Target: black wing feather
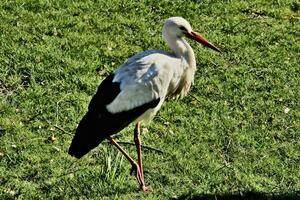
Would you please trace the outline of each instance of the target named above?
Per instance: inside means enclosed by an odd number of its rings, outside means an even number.
[[[113,82],[114,74],[111,74],[102,82],[98,88],[97,92],[92,99],[89,105],[88,111],[80,122],[77,128],[76,132],[69,149],[69,154],[76,157],[76,158],[80,158],[86,154],[92,149],[99,145],[103,140],[109,136],[117,133],[127,126],[137,118],[149,109],[157,106],[160,100],[161,99],[157,99],[130,110],[117,113],[113,114],[106,109],[106,105],[112,102],[120,92],[120,84],[116,82]]]

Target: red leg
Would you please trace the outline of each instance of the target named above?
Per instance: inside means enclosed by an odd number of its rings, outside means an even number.
[[[139,136],[140,134],[140,122],[138,122],[135,127],[134,134],[134,141],[136,145],[137,152],[138,158],[138,163],[140,170],[141,176],[143,183],[144,183],[143,167],[142,162],[142,158],[141,141]],[[146,191],[150,191],[152,190],[148,188],[144,185],[141,185],[141,189],[146,192]]]
[[[142,160],[141,145],[140,136],[139,138],[140,132],[140,123],[137,123],[135,127],[134,134],[134,141],[136,146],[138,159],[138,164],[140,168],[141,172],[141,176],[144,180],[143,171]]]
[[[108,138],[112,144],[116,146],[127,159],[131,164],[132,166],[132,170],[136,171],[136,178],[141,188],[145,185],[144,183],[144,179],[143,179],[141,171],[139,166],[130,156],[114,139],[110,137],[108,137]]]

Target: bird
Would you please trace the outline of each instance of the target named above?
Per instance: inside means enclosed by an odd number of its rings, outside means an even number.
[[[189,22],[185,19],[181,17],[171,17],[165,20],[162,30],[162,37],[172,51],[168,52],[157,50],[146,50],[131,57],[116,70],[105,78],[100,84],[96,93],[92,98],[89,104],[87,113],[83,117],[78,125],[70,146],[68,153],[73,156],[79,159],[85,155],[100,144],[103,140],[107,139],[127,158],[131,165],[131,174],[135,174],[140,190],[145,192],[153,190],[145,184],[142,160],[141,140],[140,138],[141,122],[145,125],[149,124],[167,99],[180,99],[187,95],[194,81],[194,77],[196,69],[196,62],[195,55],[193,50],[184,37],[194,40],[220,53],[222,51],[207,40],[198,33],[193,30]],[[134,134],[134,142],[136,146],[137,154],[137,160],[136,162],[112,136],[116,134],[126,127],[131,123],[135,123]]]

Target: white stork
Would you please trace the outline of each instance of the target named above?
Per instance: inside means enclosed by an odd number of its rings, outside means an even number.
[[[185,96],[189,90],[193,82],[196,66],[195,56],[191,47],[183,37],[185,36],[219,52],[221,51],[206,40],[199,34],[193,31],[190,24],[186,20],[181,17],[171,17],[165,21],[162,32],[163,38],[171,49],[172,53],[165,52],[158,50],[148,50],[140,53],[130,58],[113,73],[107,77],[100,85],[97,92],[89,104],[88,111],[78,125],[76,132],[69,149],[69,154],[79,159],[97,146],[105,139],[109,139],[111,143],[119,149],[131,163],[132,169],[140,186],[141,190],[149,192],[149,188],[145,186],[142,163],[140,135],[140,126],[141,122],[146,124],[151,121],[167,98],[181,98]],[[134,141],[136,145],[138,157],[138,161],[136,163],[128,154],[111,136],[117,133],[133,122],[136,124],[134,132]]]

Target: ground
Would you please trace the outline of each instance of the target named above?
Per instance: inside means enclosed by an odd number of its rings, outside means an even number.
[[[237,198],[241,196],[251,199],[299,197],[300,183],[300,111],[299,56],[300,48],[299,38],[300,3],[296,0],[217,1],[211,0],[197,1],[167,0],[155,1],[111,1],[97,0],[93,1],[49,0],[2,0],[0,5],[0,199],[194,199]],[[75,128],[87,109],[88,104],[101,80],[131,56],[143,50],[152,49],[169,50],[161,37],[161,30],[164,20],[171,16],[181,16],[187,19],[198,32],[221,49],[223,55],[190,41],[197,58],[197,69],[194,86],[187,97],[181,100],[167,102],[151,124],[143,129],[142,144],[155,149],[144,148],[145,181],[154,190],[150,193],[139,192],[136,181],[129,173],[131,165],[106,141],[80,160],[70,157],[67,153]],[[116,136],[117,141],[133,143],[133,125]],[[135,156],[135,147],[130,144],[123,145]]]

